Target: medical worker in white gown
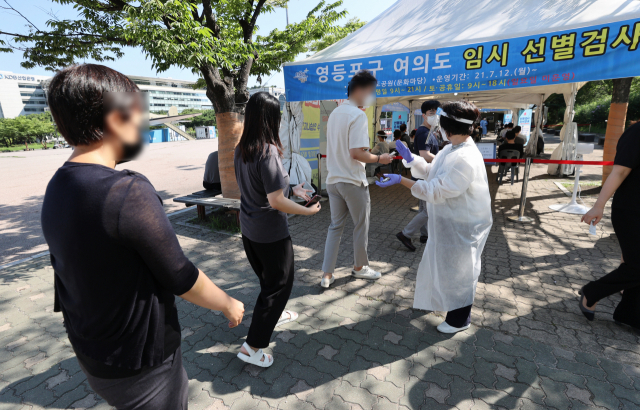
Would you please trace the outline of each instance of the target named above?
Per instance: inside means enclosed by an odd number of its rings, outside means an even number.
[[[419,199],[426,201],[429,218],[427,244],[418,270],[414,302],[414,308],[447,312],[446,319],[436,328],[443,333],[454,333],[470,327],[470,314],[481,269],[481,257],[492,223],[491,202],[486,171],[482,156],[471,137],[474,123],[478,120],[479,112],[473,104],[465,101],[448,102],[438,110],[442,136],[451,143],[438,153],[430,164],[418,156],[414,156],[400,143],[397,147],[405,165],[411,168],[411,175],[422,180],[415,181],[393,174],[386,174],[375,184],[385,187],[399,183],[411,189],[412,194]]]

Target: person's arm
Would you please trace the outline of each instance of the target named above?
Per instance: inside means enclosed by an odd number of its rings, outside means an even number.
[[[614,165],[613,169],[602,188],[597,200],[593,207],[585,214],[582,217],[581,221],[589,224],[593,221],[595,226],[602,219],[605,205],[633,169],[619,165]]]
[[[308,208],[298,204],[285,197],[282,189],[275,191],[267,194],[267,199],[272,208],[285,213],[290,214],[308,215],[312,215],[320,211],[321,207],[319,202],[315,205],[308,207]]]
[[[242,319],[244,308],[242,303],[230,297],[211,282],[184,254],[157,194],[149,182],[142,177],[136,177],[126,181],[128,188],[118,214],[117,223],[117,239],[139,255],[148,267],[151,274],[163,288],[202,307],[222,311],[229,320],[229,327],[236,327]]]
[[[388,154],[375,155],[368,151],[369,146],[368,123],[367,117],[363,112],[359,112],[353,119],[349,125],[348,134],[348,142],[350,157],[355,160],[365,163],[374,163],[389,164],[393,158]]]
[[[389,164],[392,160],[391,154],[385,154],[375,155],[367,151],[367,148],[364,147],[360,148],[353,148],[349,149],[350,155],[352,159],[365,163],[374,163]]]
[[[419,155],[424,158],[427,162],[432,162],[435,157],[436,156],[429,151],[427,150],[419,150]]]
[[[443,203],[448,199],[457,197],[463,194],[469,187],[474,178],[475,170],[464,158],[460,158],[449,166],[446,173],[441,177],[437,177],[427,181],[418,181],[411,187],[412,195],[427,202],[436,204]]]
[[[199,273],[196,281],[189,291],[179,296],[187,301],[199,306],[209,309],[222,312],[229,321],[229,327],[232,328],[240,324],[244,314],[244,307],[243,303],[231,297],[218,287],[200,270],[198,270]]]

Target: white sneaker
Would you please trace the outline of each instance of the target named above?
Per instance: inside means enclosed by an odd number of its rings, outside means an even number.
[[[466,330],[470,327],[470,324],[467,325],[460,328],[457,328],[450,325],[445,321],[444,321],[439,325],[437,326],[437,330],[442,333],[454,333]]]
[[[321,281],[321,287],[325,288],[329,288],[331,284],[333,284],[335,281],[335,276],[331,275],[333,276],[331,278],[323,277]]]
[[[363,266],[361,270],[358,271],[352,270],[352,275],[358,278],[366,279],[375,280],[379,279],[381,277],[381,273],[373,270],[368,266]]]

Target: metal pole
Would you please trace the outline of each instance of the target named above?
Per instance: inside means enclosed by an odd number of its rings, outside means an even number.
[[[286,12],[286,23],[288,27],[289,24],[288,8],[288,5],[285,6]]]
[[[321,162],[321,153],[318,153],[317,156],[318,175],[318,190],[317,194],[318,194],[322,191],[321,182],[322,181],[321,176],[321,167],[322,169]]]
[[[507,218],[509,220],[513,222],[528,223],[534,222],[534,219],[529,217],[524,216],[524,212],[526,203],[526,197],[527,189],[532,158],[526,158],[525,166],[523,184],[522,183],[521,199],[518,214],[517,216],[511,216]]]

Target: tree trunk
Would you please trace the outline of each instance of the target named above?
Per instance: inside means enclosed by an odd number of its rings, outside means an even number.
[[[244,116],[235,112],[216,113],[216,118],[218,129],[219,170],[221,179],[222,191],[223,198],[229,198],[240,199],[240,193],[235,176],[234,161],[234,152],[242,134],[243,126]]]
[[[603,161],[613,161],[615,158],[618,141],[624,131],[631,83],[633,79],[632,77],[629,78],[613,79],[613,87],[611,103],[607,124],[603,153]],[[602,183],[604,184],[612,169],[611,165],[603,167]]]

